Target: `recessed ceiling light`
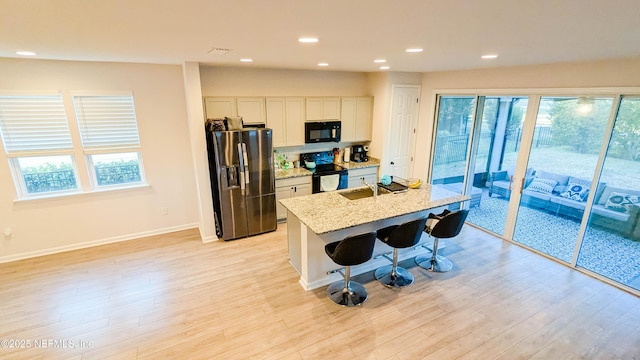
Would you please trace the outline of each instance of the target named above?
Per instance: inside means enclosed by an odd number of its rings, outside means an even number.
[[[17,51],[16,53],[17,55],[26,56],[36,56],[36,53],[31,51]]]
[[[304,43],[316,43],[320,40],[318,38],[312,37],[300,37],[298,40],[299,42]]]
[[[406,52],[411,53],[418,53],[423,51],[423,49],[421,48],[409,48],[405,50]]]
[[[239,60],[242,62],[252,62],[254,61],[250,58],[243,58]]]
[[[390,66],[381,66],[380,69],[382,70],[386,70],[390,69]]]
[[[378,59],[374,60],[374,63],[384,63],[387,61],[384,59]]]
[[[318,63],[317,65],[322,67],[326,67],[330,65],[328,63],[320,62],[322,63]]]
[[[482,55],[481,58],[484,59],[494,59],[498,57],[498,55],[494,54],[489,54],[485,55]]]

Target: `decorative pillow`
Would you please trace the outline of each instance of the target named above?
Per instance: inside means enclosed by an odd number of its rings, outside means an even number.
[[[230,130],[242,130],[243,128],[243,118],[240,116],[236,117],[225,117],[225,121],[227,122],[227,129]]]
[[[615,211],[624,212],[629,212],[632,205],[640,205],[640,199],[638,195],[633,195],[615,192],[612,192],[606,202],[605,207]]]
[[[590,190],[590,188],[581,184],[569,183],[565,191],[560,194],[561,197],[567,198],[572,200],[584,202],[587,198]]]
[[[542,171],[544,170],[539,170],[537,171],[536,172],[536,178],[546,179],[553,180],[557,181],[557,185],[567,185],[569,181],[570,176],[568,175],[564,175],[550,172]]]
[[[543,193],[551,193],[557,182],[556,180],[547,179],[539,178],[535,178],[529,185],[527,188],[529,190],[535,191]]]

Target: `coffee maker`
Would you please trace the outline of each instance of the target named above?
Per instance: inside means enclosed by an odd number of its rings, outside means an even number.
[[[351,147],[351,151],[350,160],[354,162],[366,162],[368,161],[368,157],[366,154],[368,148],[362,145],[354,145]]]

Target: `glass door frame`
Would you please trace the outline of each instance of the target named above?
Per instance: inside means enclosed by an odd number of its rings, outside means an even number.
[[[599,153],[594,174],[593,180],[591,185],[591,189],[596,189],[600,181],[606,158],[612,137],[616,120],[620,107],[623,96],[622,92],[612,96],[612,106],[609,116],[603,140],[606,139],[602,144]],[[570,264],[572,268],[577,268],[577,264],[580,252],[592,212],[596,191],[592,191],[588,196],[584,213],[582,217],[575,248],[573,254]],[[610,96],[612,95],[600,95],[603,96]]]
[[[533,141],[537,117],[542,97],[583,96],[596,96],[612,98],[612,106],[603,137],[603,142],[599,151],[591,188],[595,188],[600,180],[621,102],[624,96],[638,96],[640,92],[640,87],[617,87],[615,88],[541,88],[519,89],[446,89],[433,91],[434,108],[432,130],[432,140],[427,168],[427,181],[431,183],[434,158],[440,96],[446,96],[475,97],[475,104],[473,114],[472,132],[467,147],[466,171],[463,182],[463,194],[470,194],[473,182],[468,180],[474,176],[470,165],[475,158],[475,151],[477,147],[480,134],[478,123],[482,116],[479,105],[488,97],[503,96],[528,97],[528,104],[523,125],[523,131],[517,158],[512,192],[508,207],[508,212],[505,224],[504,235],[492,233],[496,236],[513,243],[526,248],[550,259],[560,262],[580,271],[586,272],[603,281],[629,290],[628,287],[577,265],[581,247],[588,227],[595,196],[595,191],[589,194],[570,263],[563,262],[537,250],[521,244],[513,240],[521,197],[521,193]],[[483,231],[491,232],[483,228]]]

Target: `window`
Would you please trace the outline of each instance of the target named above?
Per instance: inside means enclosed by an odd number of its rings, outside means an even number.
[[[78,126],[70,126],[61,93],[50,93],[43,95],[30,95],[0,94],[0,137],[9,161],[19,198],[49,196],[91,189],[106,189],[128,187],[145,183],[142,165],[140,143],[133,97],[130,93],[113,95],[71,94]],[[90,184],[83,184],[81,180],[88,176],[78,176],[78,169],[87,168]]]
[[[90,176],[93,186],[97,188],[119,186],[124,184],[139,183],[143,182],[141,167],[140,143],[133,99],[132,95],[116,96],[86,96],[73,96],[74,107],[81,137],[83,150],[89,170]]]
[[[36,96],[8,96],[0,95],[0,133],[5,151],[9,160],[20,197],[54,192],[73,191],[78,190],[72,140],[61,94]]]

